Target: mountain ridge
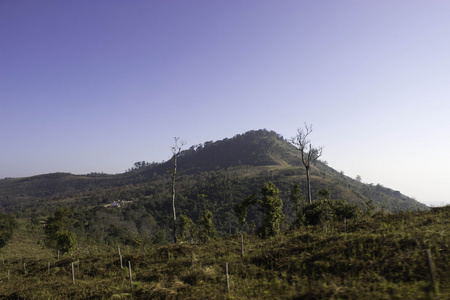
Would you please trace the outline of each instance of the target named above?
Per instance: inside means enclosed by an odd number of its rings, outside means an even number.
[[[230,181],[236,181],[235,188],[239,189],[239,179],[247,185],[251,181],[260,183],[270,181],[287,188],[295,183],[299,183],[304,191],[304,169],[301,163],[298,150],[280,135],[275,132],[264,129],[250,131],[217,141],[208,141],[202,144],[193,146],[182,151],[179,156],[178,161],[180,192],[188,195],[193,193],[189,190],[196,184],[202,186],[203,182],[196,182],[195,176],[199,177],[203,173],[216,173]],[[152,186],[155,180],[163,183],[167,189],[168,181],[167,170],[172,167],[172,162],[169,160],[161,163],[155,163],[145,167],[114,175],[94,173],[83,175],[75,175],[68,173],[53,173],[21,178],[12,178],[0,180],[0,203],[3,207],[12,209],[19,204],[71,197],[92,197],[96,192],[114,187],[125,195],[125,191],[129,189],[144,189],[148,186]],[[371,185],[359,182],[338,172],[322,161],[318,161],[313,165],[311,170],[313,193],[317,193],[318,188],[329,188],[335,198],[345,198],[349,202],[363,206],[364,202],[372,200],[376,206],[392,211],[410,209],[425,209],[426,206],[394,190],[379,185]],[[158,192],[167,193],[163,188]],[[225,200],[235,202],[235,198]],[[257,190],[256,186],[250,190]]]

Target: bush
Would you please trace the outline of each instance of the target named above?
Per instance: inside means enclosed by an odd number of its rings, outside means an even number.
[[[199,226],[199,229],[200,239],[205,240],[207,240],[211,238],[214,238],[216,232],[214,224],[212,220],[212,214],[209,210],[205,210],[202,217],[198,222]]]
[[[306,225],[316,225],[322,222],[337,220],[341,221],[345,219],[350,219],[356,217],[358,213],[358,210],[356,206],[347,203],[343,200],[339,200],[321,199],[305,206],[303,209],[303,220]]]
[[[195,225],[192,220],[188,217],[182,214],[178,217],[177,221],[179,229],[178,238],[181,241],[189,241],[193,239],[195,234]]]
[[[263,199],[257,202],[260,204],[260,211],[264,213],[265,217],[263,223],[259,229],[259,232],[263,237],[275,235],[279,233],[284,216],[282,209],[283,207],[283,202],[279,196],[279,190],[274,184],[270,182],[265,184],[261,190],[261,192]]]
[[[50,247],[56,247],[56,249],[60,250],[64,253],[69,252],[73,249],[76,244],[77,238],[76,234],[68,230],[70,224],[68,216],[72,213],[70,209],[63,207],[56,211],[53,216],[49,217],[47,220],[47,224],[45,228],[46,244]]]
[[[0,248],[5,247],[8,242],[11,238],[13,234],[15,228],[17,228],[17,223],[13,217],[9,215],[5,214],[0,214]]]
[[[66,231],[64,232],[59,232],[57,235],[57,245],[58,249],[62,251],[62,253],[67,253],[71,251],[75,246],[76,245],[77,237],[73,232]]]

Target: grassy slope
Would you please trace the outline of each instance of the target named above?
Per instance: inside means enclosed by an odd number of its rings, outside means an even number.
[[[0,297],[9,297],[13,299],[109,298],[116,299],[124,298],[143,299],[151,298],[224,299],[228,298],[249,299],[421,299],[434,298],[434,293],[425,249],[431,249],[436,270],[441,299],[450,299],[450,255],[448,231],[450,227],[450,206],[422,212],[408,212],[396,214],[382,214],[350,221],[346,224],[328,224],[286,232],[270,239],[263,240],[253,236],[245,236],[245,258],[240,258],[240,237],[235,236],[197,245],[184,243],[155,248],[122,248],[124,265],[131,260],[133,276],[133,290],[130,285],[127,268],[121,270],[117,249],[82,246],[70,256],[68,255],[57,261],[50,251],[38,244],[43,230],[27,228],[23,222],[11,244],[0,251],[0,255],[6,260],[0,272]],[[225,262],[229,263],[230,283],[230,294],[226,293]],[[75,260],[75,271],[76,285],[72,283],[71,264]],[[9,269],[10,281],[6,280]],[[52,265],[48,271],[48,261]]]

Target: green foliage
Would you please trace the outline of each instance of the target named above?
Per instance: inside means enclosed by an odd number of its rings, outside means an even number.
[[[369,215],[370,216],[374,213],[375,207],[374,202],[373,204],[373,200],[369,200],[364,203],[365,209],[365,214]]]
[[[62,206],[70,207],[74,212],[67,217],[67,230],[76,234],[79,242],[86,241],[111,245],[136,245],[139,239],[143,245],[151,245],[157,234],[164,232],[169,234],[169,216],[173,215],[169,201],[170,195],[171,179],[165,171],[172,164],[168,162],[148,165],[141,162],[141,167],[128,173],[112,175],[101,174],[75,175],[64,173],[47,174],[25,178],[15,178],[0,180],[0,205],[19,218],[31,218],[35,228]],[[298,151],[278,134],[265,130],[258,130],[215,142],[208,142],[200,146],[194,146],[180,153],[176,196],[177,212],[198,221],[206,209],[213,213],[217,236],[225,236],[243,230],[251,231],[264,223],[264,215],[258,211],[258,205],[246,204],[241,201],[249,195],[258,194],[264,183],[271,181],[280,189],[280,199],[290,199],[290,190],[294,183],[300,183],[299,189],[306,191],[304,181],[305,171],[301,164]],[[341,198],[364,208],[364,202],[372,200],[375,208],[385,207],[386,212],[427,208],[398,192],[379,185],[363,184],[342,175],[318,160],[311,168],[312,193],[319,198],[317,191],[326,187],[335,198]],[[297,220],[296,226],[303,222],[298,213],[303,208],[288,200],[283,206],[283,212],[289,222]],[[109,208],[105,206],[119,200],[125,200],[129,203],[118,208]]]
[[[216,232],[214,224],[212,220],[213,217],[211,212],[209,210],[205,210],[201,218],[198,222],[199,228],[199,236],[201,240],[207,240],[215,237]]]
[[[281,228],[282,221],[284,220],[284,215],[282,210],[283,206],[283,202],[279,196],[279,190],[274,184],[270,182],[265,184],[261,190],[262,200],[258,201],[260,207],[260,211],[264,213],[264,218],[263,223],[259,229],[260,234],[263,236],[270,236],[278,234]]]
[[[259,208],[259,211],[263,213],[264,217],[262,224],[258,229],[259,234],[264,237],[276,235],[281,230],[281,225],[284,219],[283,208],[283,203],[279,195],[279,190],[272,182],[264,184],[264,185],[261,189],[262,200],[257,200],[256,195],[254,194],[244,199],[240,205],[236,205],[234,208],[235,213],[241,225],[245,226],[248,210],[251,205],[258,204]]]
[[[190,241],[194,238],[195,234],[195,225],[193,221],[188,217],[182,214],[180,215],[179,215],[177,219],[179,231],[179,238],[177,238],[181,241]]]
[[[54,242],[57,240],[58,233],[64,231],[67,223],[67,217],[71,214],[70,210],[66,207],[62,207],[54,213],[54,216],[49,217],[46,222],[45,231],[47,238],[49,243]]]
[[[325,189],[322,189],[318,191],[319,199],[329,199],[331,198],[331,194],[330,190],[323,188]]]
[[[155,245],[165,245],[169,244],[168,239],[167,241],[167,236],[165,231],[160,230],[153,236],[152,241],[152,243]]]
[[[2,248],[7,245],[7,244],[10,240],[12,237],[14,231],[17,227],[17,223],[15,219],[11,216],[7,214],[0,214],[0,248]]]
[[[241,225],[241,226],[245,226],[246,222],[248,211],[249,206],[253,205],[257,202],[255,193],[254,195],[253,193],[252,195],[244,199],[242,203],[234,206],[234,211],[238,220]]]
[[[305,204],[306,204],[305,197],[302,193],[300,186],[296,183],[291,190],[290,193],[290,199],[293,206],[294,212],[294,221],[292,225],[293,228],[298,228],[301,222],[301,212]]]
[[[300,186],[297,184],[295,184],[291,190],[290,195],[290,199],[292,203],[295,210],[298,211],[301,206],[305,204],[305,197],[302,193]]]
[[[62,207],[55,212],[53,216],[48,218],[46,224],[45,228],[46,240],[48,246],[53,247],[65,253],[70,252],[75,246],[77,241],[77,237],[75,233],[69,231],[68,229],[70,225],[69,216],[71,216],[72,212],[68,207]]]
[[[358,209],[356,206],[346,203],[345,200],[338,200],[322,199],[306,205],[303,209],[303,219],[305,224],[310,225],[316,225],[323,222],[339,220],[340,221],[353,218],[358,215]]]
[[[63,257],[58,261],[53,253],[35,243],[36,228],[25,230],[25,226],[19,226],[10,243],[0,251],[5,260],[4,269],[10,271],[11,280],[6,280],[6,270],[0,288],[2,298],[11,299],[222,299],[450,299],[450,237],[447,233],[450,223],[450,206],[427,211],[375,214],[372,218],[366,215],[348,220],[345,227],[342,221],[329,221],[331,230],[324,230],[323,226],[306,226],[298,230],[291,230],[272,238],[261,239],[256,235],[244,235],[245,255],[241,257],[240,234],[196,244],[182,243],[165,246],[120,247],[125,267],[121,268],[116,246],[83,245],[69,257]],[[434,265],[437,285],[432,282],[426,249],[431,251]],[[228,294],[226,288],[225,263],[228,263],[230,289]],[[130,287],[128,260],[131,266],[134,286]],[[72,263],[74,263],[75,286],[72,281]],[[20,225],[25,224],[29,220],[20,219]],[[22,251],[26,246],[30,251]]]
[[[77,242],[77,237],[75,233],[67,231],[59,231],[56,235],[56,239],[57,247],[62,253],[66,253],[71,252],[74,248]]]

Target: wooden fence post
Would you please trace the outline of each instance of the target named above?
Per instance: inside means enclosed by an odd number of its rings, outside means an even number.
[[[74,268],[74,264],[73,261],[71,265],[72,267],[72,273],[73,285],[75,285],[75,281]]]
[[[241,257],[244,257],[244,245],[243,238],[243,234],[241,231]]]
[[[130,282],[131,290],[133,290],[132,274],[131,265],[131,263],[132,262],[128,261],[129,272]]]
[[[439,298],[439,290],[437,282],[436,274],[433,262],[431,253],[431,249],[426,249],[427,254],[428,258],[429,268],[430,266],[430,271],[432,279],[434,290],[437,298]]]
[[[227,289],[227,293],[229,293],[229,280],[228,267],[228,263],[225,264],[226,274],[226,281]]]

